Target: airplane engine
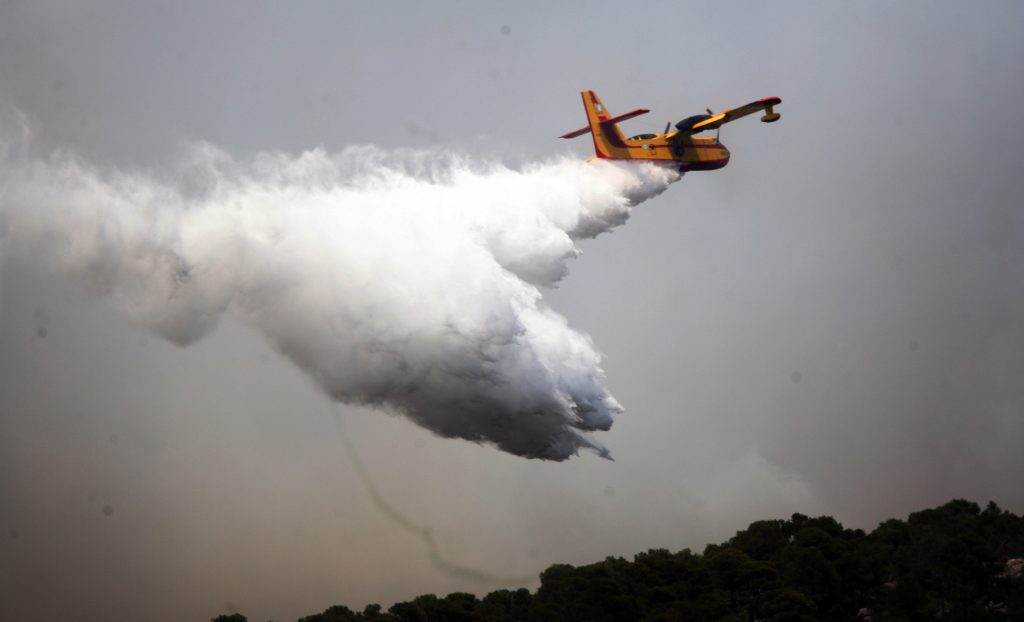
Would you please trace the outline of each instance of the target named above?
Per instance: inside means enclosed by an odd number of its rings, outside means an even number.
[[[684,132],[689,130],[696,124],[711,118],[711,115],[705,114],[698,114],[686,118],[674,125],[679,132]]]

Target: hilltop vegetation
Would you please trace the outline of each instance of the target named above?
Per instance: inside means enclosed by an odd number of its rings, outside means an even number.
[[[359,613],[339,604],[299,622],[398,622],[641,621],[664,622],[681,620],[793,622],[823,620],[877,621],[882,620],[1024,620],[1024,519],[989,503],[984,510],[972,502],[957,499],[939,507],[911,514],[906,521],[889,519],[870,532],[845,528],[830,516],[811,518],[797,513],[787,520],[760,520],[722,544],[707,546],[702,553],[659,549],[637,554],[632,561],[612,557],[587,566],[553,565],[540,574],[541,584],[535,593],[525,589],[494,591],[481,598],[463,592],[443,596],[423,595],[385,609],[371,604]],[[244,615],[218,616],[213,622],[245,622]]]

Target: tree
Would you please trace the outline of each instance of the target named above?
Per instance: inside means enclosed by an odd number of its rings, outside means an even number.
[[[857,619],[858,611],[868,609],[875,620],[1024,620],[1024,578],[1017,569],[1024,557],[1024,519],[989,503],[984,510],[971,501],[954,500],[939,507],[912,513],[906,521],[889,519],[870,532],[846,529],[830,516],[812,518],[798,513],[787,520],[757,521],[721,545],[708,545],[701,554],[654,549],[636,555],[632,561],[613,557],[586,566],[553,565],[541,574],[541,584],[535,594],[526,589],[494,591],[482,598],[464,592],[440,597],[429,594],[395,604],[385,613],[379,605],[368,605],[360,614],[339,605],[300,622],[595,622],[692,620],[797,622]],[[242,615],[216,617],[215,622],[245,622]]]

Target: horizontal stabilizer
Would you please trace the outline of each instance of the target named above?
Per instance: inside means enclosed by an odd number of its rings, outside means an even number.
[[[613,125],[621,122],[649,112],[647,109],[637,109],[600,122],[603,125]]]
[[[587,126],[560,136],[560,138],[571,139],[582,135],[590,132],[591,130],[590,126]]]
[[[605,127],[612,126],[618,123],[649,112],[647,109],[637,109],[630,112],[611,118],[599,121],[600,125]],[[587,126],[560,136],[560,138],[568,139],[577,137],[587,133],[591,132],[591,127]]]

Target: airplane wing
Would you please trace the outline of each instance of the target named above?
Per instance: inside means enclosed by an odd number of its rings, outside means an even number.
[[[690,134],[717,128],[724,124],[765,109],[766,114],[762,117],[762,121],[771,122],[778,120],[779,114],[773,112],[772,107],[782,102],[779,97],[769,97],[732,109],[724,111],[693,125],[686,133]]]

